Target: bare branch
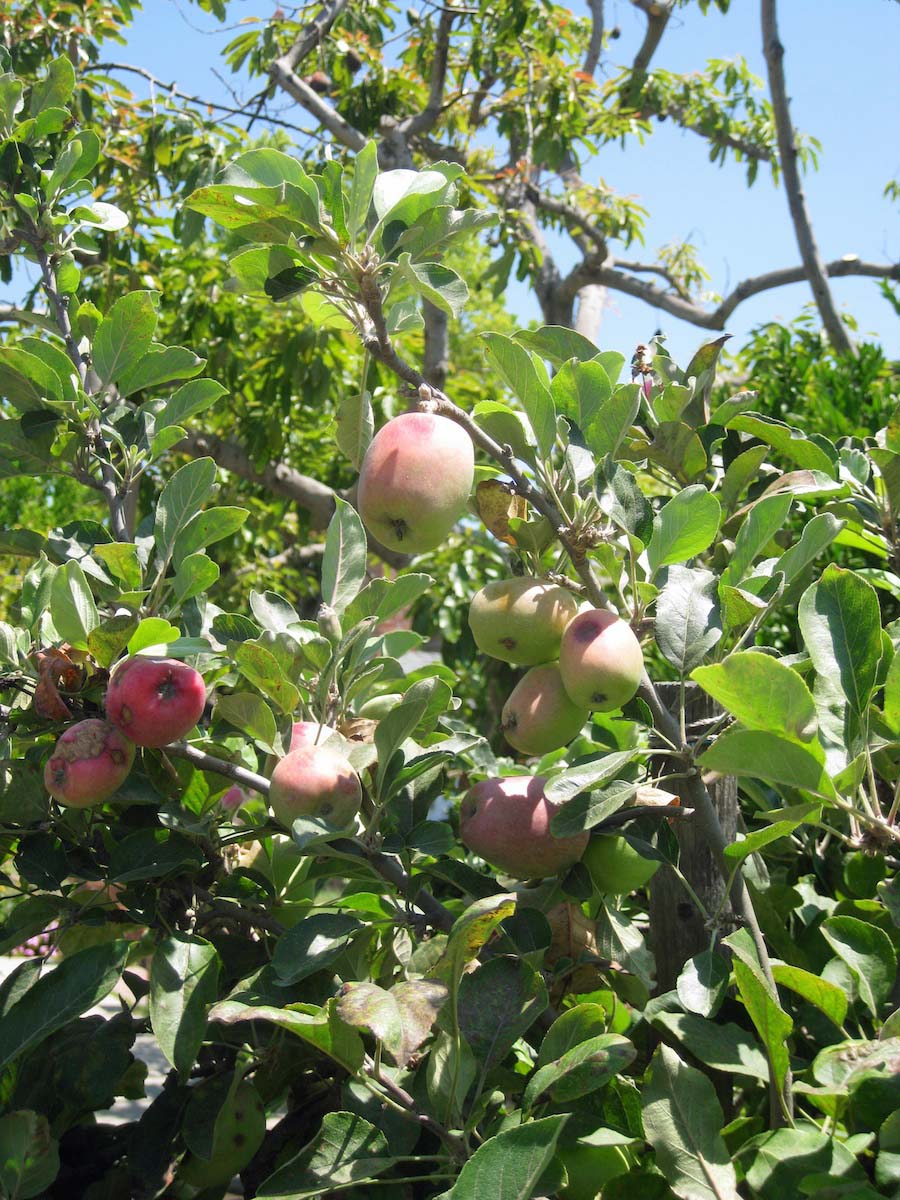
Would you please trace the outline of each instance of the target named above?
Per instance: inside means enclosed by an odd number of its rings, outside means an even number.
[[[804,282],[808,277],[803,266],[774,270],[745,280],[736,286],[715,309],[709,310],[674,293],[628,274],[612,262],[604,264],[594,259],[587,259],[575,267],[563,283],[564,288],[573,293],[591,281],[639,299],[654,307],[701,328],[716,330],[724,329],[727,321],[736,308],[751,296],[789,284]],[[823,265],[828,277],[867,277],[900,280],[900,264],[886,264],[866,262],[853,255]]]
[[[247,107],[232,107],[184,92],[178,89],[174,83],[167,83],[159,79],[146,69],[141,67],[119,62],[106,62],[91,65],[91,73],[102,71],[119,71],[131,73],[140,76],[166,92],[171,96],[202,107],[206,107],[226,114],[243,117],[248,116]],[[265,118],[267,123],[299,133],[307,137],[320,137],[317,132],[266,114]]]
[[[582,66],[582,70],[585,74],[593,75],[597,67],[602,49],[604,26],[604,0],[588,0],[588,5],[591,15],[592,24],[590,40]]]
[[[804,269],[824,326],[833,347],[841,353],[855,353],[854,343],[836,308],[827,280],[827,273],[815,240],[801,182],[795,133],[791,122],[783,63],[784,49],[779,39],[776,11],[776,0],[761,0],[761,19],[764,55],[766,62],[781,165],[791,218]]]
[[[211,434],[190,434],[177,448],[196,457],[210,456],[223,468],[250,482],[264,487],[275,494],[290,499],[309,512],[312,528],[325,528],[334,510],[335,493],[331,488],[281,462],[268,462],[261,470],[257,470],[246,451],[238,442]]]
[[[674,0],[631,0],[632,4],[647,15],[647,26],[644,38],[633,62],[632,71],[635,78],[632,84],[632,90],[639,90],[641,83],[641,76],[645,73],[666,29],[674,7]]]
[[[321,123],[342,145],[355,152],[361,151],[366,144],[366,138],[348,122],[330,105],[325,101],[288,66],[285,59],[276,59],[269,68],[270,75],[276,83]]]
[[[608,252],[606,237],[596,226],[592,217],[574,205],[540,190],[530,183],[526,188],[529,199],[539,208],[562,218],[570,232],[574,229],[580,230],[602,256],[606,256]]]
[[[441,13],[435,40],[434,55],[432,62],[429,96],[425,109],[401,123],[400,128],[407,137],[431,131],[441,114],[448,62],[450,38],[455,11],[446,7]]]

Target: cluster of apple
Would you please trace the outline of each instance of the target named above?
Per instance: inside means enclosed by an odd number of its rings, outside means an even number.
[[[639,641],[627,623],[611,613],[582,605],[569,590],[538,578],[518,577],[490,583],[479,591],[470,605],[469,622],[478,649],[494,658],[529,669],[512,692],[502,711],[502,728],[507,741],[522,754],[538,757],[568,744],[581,730],[591,711],[611,711],[628,702],[636,693],[644,668]],[[474,479],[474,450],[468,434],[455,422],[436,414],[406,413],[388,422],[373,439],[362,465],[358,491],[360,513],[368,531],[386,547],[414,554],[436,549],[464,510]],[[554,874],[580,858],[588,845],[588,833],[558,839],[549,832],[553,809],[545,794],[545,778],[527,775],[484,780],[468,791],[460,810],[460,836],[466,845],[496,868],[521,878]]]
[[[99,804],[115,793],[127,779],[133,763],[136,747],[160,748],[185,736],[197,723],[205,707],[206,693],[203,676],[189,665],[174,659],[135,656],[121,661],[111,672],[105,699],[107,719],[90,718],[72,725],[60,736],[44,768],[44,781],[49,794],[65,806],[84,808]]]

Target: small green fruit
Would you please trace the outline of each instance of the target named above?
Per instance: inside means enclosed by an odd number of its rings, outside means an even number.
[[[469,611],[469,624],[476,644],[483,653],[515,665],[530,666],[557,659],[563,632],[578,610],[578,599],[564,588],[533,577],[515,577],[489,583],[472,598]]]
[[[596,890],[604,894],[621,895],[631,893],[646,884],[661,865],[659,861],[646,859],[621,836],[593,835],[582,860],[589,872]]]
[[[565,746],[577,736],[588,717],[588,712],[571,701],[563,685],[558,664],[553,663],[531,668],[516,685],[502,710],[501,728],[508,743],[525,755],[542,755]]]
[[[603,1186],[612,1179],[631,1170],[631,1161],[627,1153],[620,1146],[594,1146],[581,1141],[571,1145],[558,1147],[557,1154],[568,1174],[568,1184],[559,1193],[561,1200],[592,1200],[601,1195]]]

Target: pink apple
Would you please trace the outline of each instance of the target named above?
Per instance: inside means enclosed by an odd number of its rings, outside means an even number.
[[[341,827],[350,824],[360,808],[362,795],[359,777],[346,759],[334,750],[314,745],[291,751],[277,765],[272,773],[269,802],[276,820],[289,830],[297,816],[320,816],[333,825]]]
[[[49,793],[63,805],[84,808],[101,803],[118,790],[129,774],[135,755],[135,746],[113,725],[100,719],[87,719],[67,729],[59,738],[44,771],[44,782]]]
[[[124,660],[115,667],[111,675],[106,697],[106,707],[108,718],[135,743],[143,747],[160,748],[185,736],[196,724],[203,712],[206,696],[204,679],[194,668],[178,660],[136,656]]]

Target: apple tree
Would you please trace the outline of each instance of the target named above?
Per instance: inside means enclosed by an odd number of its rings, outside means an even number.
[[[470,293],[453,257],[491,225],[458,161],[385,168],[371,140],[347,163],[308,164],[268,144],[237,153],[183,198],[180,219],[208,220],[227,232],[231,295],[315,322],[323,338],[353,341],[362,384],[345,399],[327,456],[360,485],[332,499],[312,615],[286,589],[221,587],[226,540],[253,526],[250,508],[220,501],[221,469],[196,444],[228,393],[196,351],[161,338],[162,298],[138,278],[110,297],[82,282],[109,235],[124,242],[130,215],[109,197],[110,165],[80,106],[74,68],[62,55],[35,79],[15,72],[7,54],[0,63],[0,212],[11,249],[38,273],[35,301],[0,347],[0,476],[85,495],[85,508],[46,535],[22,526],[3,533],[20,560],[0,629],[0,805],[3,950],[33,945],[0,986],[0,1189],[15,1197],[223,1197],[238,1174],[246,1196],[562,1197],[767,1197],[810,1192],[890,1197],[900,1181],[897,1002],[900,680],[895,611],[900,439],[894,411],[876,434],[829,440],[758,411],[752,390],[724,396],[714,387],[722,340],[704,344],[683,369],[657,343],[628,358],[563,325],[479,330],[492,396],[459,404],[452,368],[439,387],[424,368],[423,311],[464,317]],[[442,661],[411,657],[426,637],[397,618],[442,589],[440,545],[479,537],[495,560],[489,581],[458,596],[479,654],[520,669],[501,717],[506,740],[489,739],[461,700],[467,683]],[[150,1036],[168,1065],[164,1084],[135,1121],[109,1121],[117,1101],[145,1091],[136,1038]],[[657,969],[684,907],[703,935],[669,980]],[[718,789],[737,780],[740,828],[725,828]],[[687,861],[702,847],[719,883],[700,889]],[[114,1016],[92,1011],[115,994]]]

